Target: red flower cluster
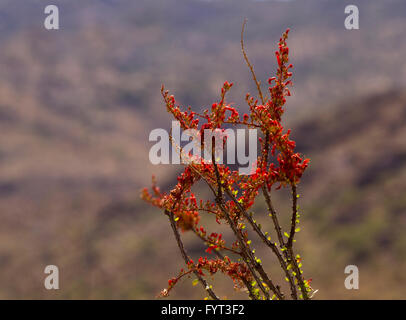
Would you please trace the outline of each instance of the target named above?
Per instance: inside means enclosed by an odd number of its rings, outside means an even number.
[[[240,288],[244,286],[244,281],[252,281],[252,276],[249,271],[246,265],[242,263],[236,262],[232,262],[230,258],[226,256],[224,259],[209,259],[206,257],[204,258],[200,257],[197,264],[194,267],[204,276],[204,269],[211,275],[215,274],[219,271],[229,276],[237,286]]]
[[[181,128],[185,130],[188,129],[196,129],[199,123],[199,119],[195,119],[196,113],[192,111],[191,112],[190,106],[188,110],[189,111],[181,111],[179,106],[177,105],[176,104],[175,99],[173,95],[169,95],[168,91],[164,91],[164,86],[161,87],[161,92],[163,97],[166,104],[167,110],[169,112],[174,116],[175,120],[179,121],[180,123]]]

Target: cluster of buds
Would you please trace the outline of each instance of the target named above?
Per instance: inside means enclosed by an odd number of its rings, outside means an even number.
[[[181,111],[179,106],[176,103],[174,95],[169,95],[169,91],[165,91],[164,85],[161,88],[161,93],[164,99],[168,112],[172,114],[175,120],[179,121],[181,128],[185,130],[190,129],[197,129],[200,119],[196,118],[196,113],[192,111],[190,106],[187,111]]]

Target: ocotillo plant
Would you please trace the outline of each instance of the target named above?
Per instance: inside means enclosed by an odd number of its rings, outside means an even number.
[[[262,134],[258,142],[261,147],[254,172],[249,175],[240,175],[238,171],[216,161],[213,141],[212,146],[211,159],[196,158],[185,165],[185,169],[178,178],[176,186],[168,193],[162,193],[153,179],[152,193],[146,188],[142,190],[142,198],[162,210],[168,219],[185,265],[177,276],[169,280],[168,287],[160,293],[166,297],[183,276],[195,276],[195,284],[200,283],[211,299],[220,299],[214,289],[208,282],[211,275],[222,273],[232,279],[235,288],[244,289],[251,299],[288,299],[310,299],[313,292],[309,281],[303,277],[301,258],[294,252],[295,233],[299,231],[298,226],[299,220],[297,187],[309,161],[295,151],[295,142],[289,139],[290,130],[285,131],[281,121],[289,91],[292,66],[289,62],[289,49],[286,42],[288,37],[289,29],[281,36],[276,54],[277,68],[276,76],[269,79],[269,94],[264,94],[246,54],[243,37],[245,21],[241,33],[241,46],[244,59],[250,70],[258,92],[258,100],[247,93],[246,98],[250,113],[241,116],[236,108],[227,103],[225,97],[234,84],[225,82],[221,90],[220,100],[202,114],[193,112],[190,108],[183,112],[174,99],[162,86],[161,92],[167,109],[180,124],[182,129],[224,131],[224,125],[242,126],[259,130]],[[261,259],[256,256],[251,241],[248,237],[247,226],[253,230],[252,234],[258,237],[276,258],[284,274],[282,279],[274,279],[264,268]],[[291,193],[290,226],[286,231],[282,230],[277,211],[272,201],[272,193],[282,188],[289,188]],[[207,247],[206,252],[213,258],[201,257],[197,261],[193,261],[188,254],[181,236],[182,232],[193,232]],[[225,224],[230,228],[235,239],[231,245],[227,245],[221,234],[208,232],[200,223],[200,213],[212,215],[218,223]],[[270,238],[270,233],[263,231],[252,210],[255,202],[261,199],[265,203],[276,240]],[[199,180],[204,182],[212,193],[213,197],[208,200],[198,199],[190,188]],[[281,291],[280,281],[288,281],[289,295]]]

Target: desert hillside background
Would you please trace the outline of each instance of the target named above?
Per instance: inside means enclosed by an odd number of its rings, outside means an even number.
[[[218,99],[221,84],[227,80],[235,83],[228,100],[245,110],[245,92],[256,92],[242,57],[239,40],[242,20],[248,18],[245,47],[263,84],[276,69],[274,53],[278,39],[287,26],[291,28],[289,42],[294,75],[294,83],[285,118],[300,151],[312,160],[300,186],[302,226],[298,241],[306,278],[313,278],[312,286],[319,290],[315,299],[404,299],[406,280],[406,65],[406,2],[402,0],[376,1],[310,0],[306,1],[200,0],[124,0],[52,1],[60,10],[60,30],[49,31],[43,28],[45,0],[0,0],[0,299],[37,299],[153,299],[183,265],[166,217],[140,200],[139,189],[149,185],[153,172],[164,190],[175,184],[180,166],[153,166],[148,159],[150,131],[155,128],[170,128],[170,117],[166,112],[159,90],[163,82],[181,104],[202,110]],[[60,272],[60,291],[46,291],[43,285],[45,265],[58,265]],[[358,5],[360,12],[360,31],[344,29],[344,6],[349,3]],[[177,299],[203,298],[204,292],[185,279],[170,296]],[[358,265],[360,272],[360,289],[348,291],[344,286],[344,267],[351,264]],[[232,284],[215,278],[221,297],[236,298],[244,297],[232,291]],[[189,252],[195,257],[204,251],[196,240],[186,236]],[[282,213],[287,204],[282,194],[275,202]],[[257,217],[266,227],[267,216]],[[273,260],[265,261],[273,269]]]

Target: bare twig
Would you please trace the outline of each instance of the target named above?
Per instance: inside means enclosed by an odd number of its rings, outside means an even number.
[[[245,50],[244,43],[244,34],[245,28],[247,21],[245,18],[242,26],[241,37],[241,46],[244,59],[248,66],[250,70],[254,81],[257,87],[257,90],[260,97],[261,101],[263,105],[265,104],[265,100],[261,89],[260,82],[258,81],[252,65],[249,60]]]

